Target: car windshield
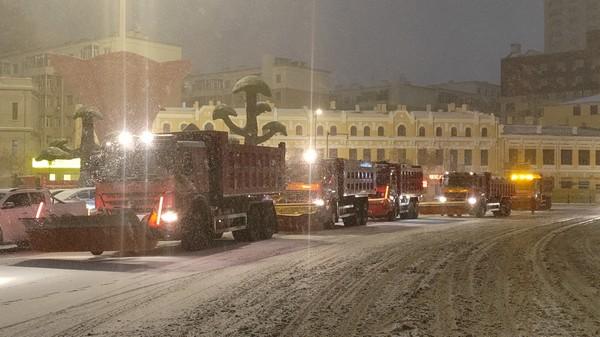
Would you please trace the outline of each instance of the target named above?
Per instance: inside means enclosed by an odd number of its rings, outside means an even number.
[[[600,336],[600,0],[0,0],[0,337],[79,336],[125,337],[156,336],[249,337]],[[535,186],[513,180],[539,179]]]

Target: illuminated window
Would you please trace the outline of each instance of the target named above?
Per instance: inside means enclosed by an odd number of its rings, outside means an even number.
[[[49,174],[49,181],[56,181],[56,175],[54,173],[50,173],[52,174]]]
[[[72,179],[71,175],[70,174],[66,174],[63,176],[63,180],[66,181],[71,181]]]

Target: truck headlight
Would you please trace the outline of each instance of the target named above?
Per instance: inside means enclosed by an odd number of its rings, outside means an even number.
[[[313,200],[313,204],[316,206],[321,207],[325,205],[325,201],[324,200],[319,198],[320,199],[315,199]]]
[[[178,216],[176,212],[172,211],[165,211],[161,216],[161,220],[167,223],[171,223],[176,221],[178,220]]]
[[[474,197],[469,197],[467,200],[468,204],[473,205],[475,205],[477,203],[477,199]]]
[[[441,203],[445,203],[447,202],[447,198],[445,196],[441,196],[440,195],[439,200]]]

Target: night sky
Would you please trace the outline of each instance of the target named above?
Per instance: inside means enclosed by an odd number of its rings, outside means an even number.
[[[451,80],[482,80],[498,82],[500,59],[508,54],[510,42],[521,42],[524,49],[543,49],[543,0],[316,0],[206,0],[128,0],[128,28],[138,27],[144,33],[154,39],[182,45],[185,57],[192,61],[195,71],[211,71],[229,67],[259,64],[261,55],[265,53],[294,58],[309,62],[313,52],[316,67],[333,70],[335,83],[375,83],[380,80],[392,80],[405,78],[415,83],[433,83]],[[106,35],[117,30],[117,0],[84,1],[80,0],[11,0],[20,6],[35,26],[38,41],[42,44],[60,44],[69,40]]]

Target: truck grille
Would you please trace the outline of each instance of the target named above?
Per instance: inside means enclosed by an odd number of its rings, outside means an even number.
[[[448,192],[450,193],[445,193],[444,195],[447,199],[449,201],[464,201],[466,198],[466,194],[463,192]]]

